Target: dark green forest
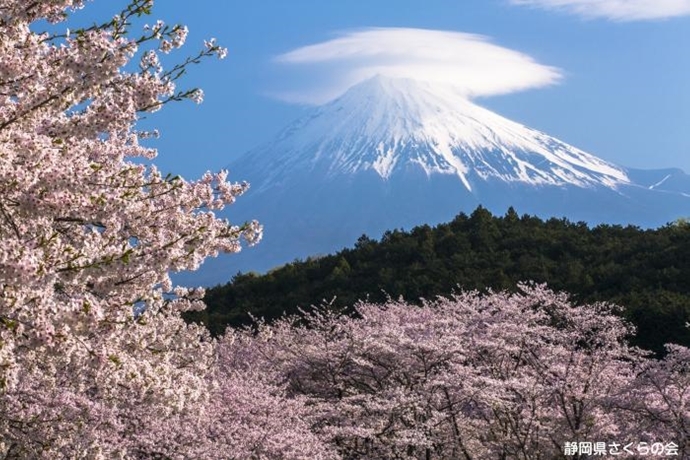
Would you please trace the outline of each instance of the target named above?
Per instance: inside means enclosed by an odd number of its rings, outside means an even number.
[[[348,309],[360,299],[380,301],[401,296],[410,301],[444,295],[461,290],[515,290],[519,281],[546,282],[551,289],[569,292],[576,302],[608,301],[625,307],[622,315],[638,327],[637,335],[631,338],[632,343],[661,354],[664,344],[670,342],[690,346],[690,330],[685,326],[690,320],[690,225],[683,220],[654,230],[644,230],[634,226],[602,225],[591,228],[583,222],[574,223],[562,218],[545,220],[527,215],[519,216],[512,208],[503,216],[495,216],[480,206],[471,215],[459,214],[453,221],[433,227],[423,225],[408,231],[395,230],[386,232],[379,241],[363,235],[352,247],[328,256],[289,263],[263,275],[238,273],[228,284],[208,289],[206,296],[207,310],[188,314],[187,320],[203,322],[214,335],[221,334],[228,325],[239,326],[252,323],[251,315],[268,320],[327,302],[332,308]]]

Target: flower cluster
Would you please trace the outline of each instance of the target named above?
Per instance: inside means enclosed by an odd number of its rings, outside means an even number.
[[[176,80],[185,67],[220,51],[207,48],[166,72],[156,55],[183,46],[188,28],[157,23],[137,38],[131,38],[131,20],[150,11],[152,0],[134,0],[119,14],[104,24],[60,34],[34,32],[45,18],[53,23],[68,19],[70,11],[84,6],[80,0],[0,0],[0,296],[0,458],[193,458],[195,450],[209,448],[194,435],[205,416],[216,383],[210,371],[216,359],[215,346],[204,329],[184,324],[179,312],[203,307],[201,291],[172,286],[170,272],[197,268],[207,256],[240,250],[242,239],[252,245],[261,238],[261,226],[255,222],[234,226],[213,214],[247,190],[247,185],[226,182],[227,173],[208,174],[196,182],[166,175],[136,162],[137,158],[154,158],[156,151],[139,143],[146,136],[135,129],[140,112],[159,110],[166,102],[188,97],[200,101],[201,92],[176,91]],[[138,72],[125,71],[140,53]]]
[[[425,303],[421,308],[398,300],[380,305],[360,302],[353,318],[318,308],[305,318],[287,318],[248,332],[228,331],[222,346],[242,358],[243,365],[284,384],[288,397],[305,402],[312,431],[346,458],[473,459],[518,458],[531,459],[564,458],[564,447],[571,443],[636,441],[642,443],[673,442],[681,459],[690,454],[688,423],[690,419],[690,349],[672,345],[665,360],[658,361],[627,345],[624,339],[633,329],[616,315],[614,306],[603,304],[575,306],[566,296],[536,285],[523,285],[521,293],[462,294]]]

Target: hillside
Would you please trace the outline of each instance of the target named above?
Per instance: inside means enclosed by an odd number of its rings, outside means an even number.
[[[188,318],[205,323],[214,334],[219,334],[229,325],[238,326],[251,322],[249,314],[269,320],[311,305],[329,302],[335,308],[348,308],[360,299],[379,301],[400,296],[410,300],[445,295],[457,290],[514,289],[518,281],[529,280],[548,284],[552,289],[570,292],[576,302],[609,301],[625,307],[624,316],[637,326],[638,333],[633,343],[659,353],[667,341],[690,346],[690,330],[684,326],[690,319],[690,225],[680,223],[646,231],[634,226],[602,225],[591,228],[585,224],[556,219],[544,220],[528,215],[519,216],[512,208],[501,218],[479,206],[471,215],[461,214],[450,222],[433,227],[420,225],[409,232],[388,231],[379,242],[362,235],[353,247],[328,256],[290,263],[261,276],[254,273],[238,274],[228,284],[209,289],[205,299],[209,308]]]

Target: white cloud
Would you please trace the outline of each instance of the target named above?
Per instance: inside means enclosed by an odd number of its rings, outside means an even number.
[[[301,73],[300,88],[276,93],[279,98],[293,102],[320,104],[336,98],[353,85],[377,75],[413,79],[452,86],[469,98],[510,93],[554,84],[560,80],[562,74],[558,69],[540,64],[529,56],[491,43],[487,37],[472,34],[444,31],[403,28],[371,28],[347,33],[328,41],[299,48],[278,56],[275,60]]]
[[[589,18],[602,17],[618,21],[630,21],[664,19],[679,16],[690,15],[690,0],[508,0],[513,4],[539,7],[556,10],[562,10]]]

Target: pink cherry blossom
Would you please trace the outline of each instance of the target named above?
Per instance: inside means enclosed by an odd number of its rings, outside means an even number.
[[[625,336],[633,330],[615,314],[617,308],[608,304],[574,305],[565,294],[555,294],[542,286],[522,285],[522,294],[492,293],[467,293],[427,302],[421,307],[392,300],[383,305],[360,303],[353,318],[316,308],[307,318],[286,318],[272,325],[262,325],[245,334],[243,360],[249,367],[285,385],[289,396],[307,401],[313,431],[337,449],[344,458],[526,459],[563,458],[566,443],[605,441],[674,442],[680,446],[681,457],[687,453],[688,404],[690,399],[686,349],[673,346],[668,359],[658,362],[626,344]],[[237,349],[237,331],[228,331],[225,340],[229,349]]]
[[[226,182],[227,173],[208,173],[202,180],[192,181],[169,176],[137,162],[138,157],[151,160],[158,152],[140,143],[137,121],[142,112],[154,112],[170,102],[187,98],[200,99],[198,91],[177,91],[178,78],[185,67],[223,51],[215,43],[166,71],[155,53],[182,47],[188,28],[158,22],[142,34],[130,29],[130,19],[151,9],[153,1],[136,0],[111,20],[87,29],[40,34],[41,20],[69,21],[70,11],[85,4],[71,0],[0,0],[0,329],[0,456],[7,458],[192,458],[199,449],[214,449],[222,459],[233,446],[217,446],[209,439],[200,441],[197,434],[208,431],[209,406],[215,390],[215,344],[204,329],[183,323],[180,311],[203,308],[199,291],[172,286],[170,272],[197,268],[207,256],[241,250],[241,239],[252,245],[261,238],[261,226],[255,222],[235,226],[213,214],[232,202],[249,186]],[[125,70],[132,60],[141,62],[138,71]]]

